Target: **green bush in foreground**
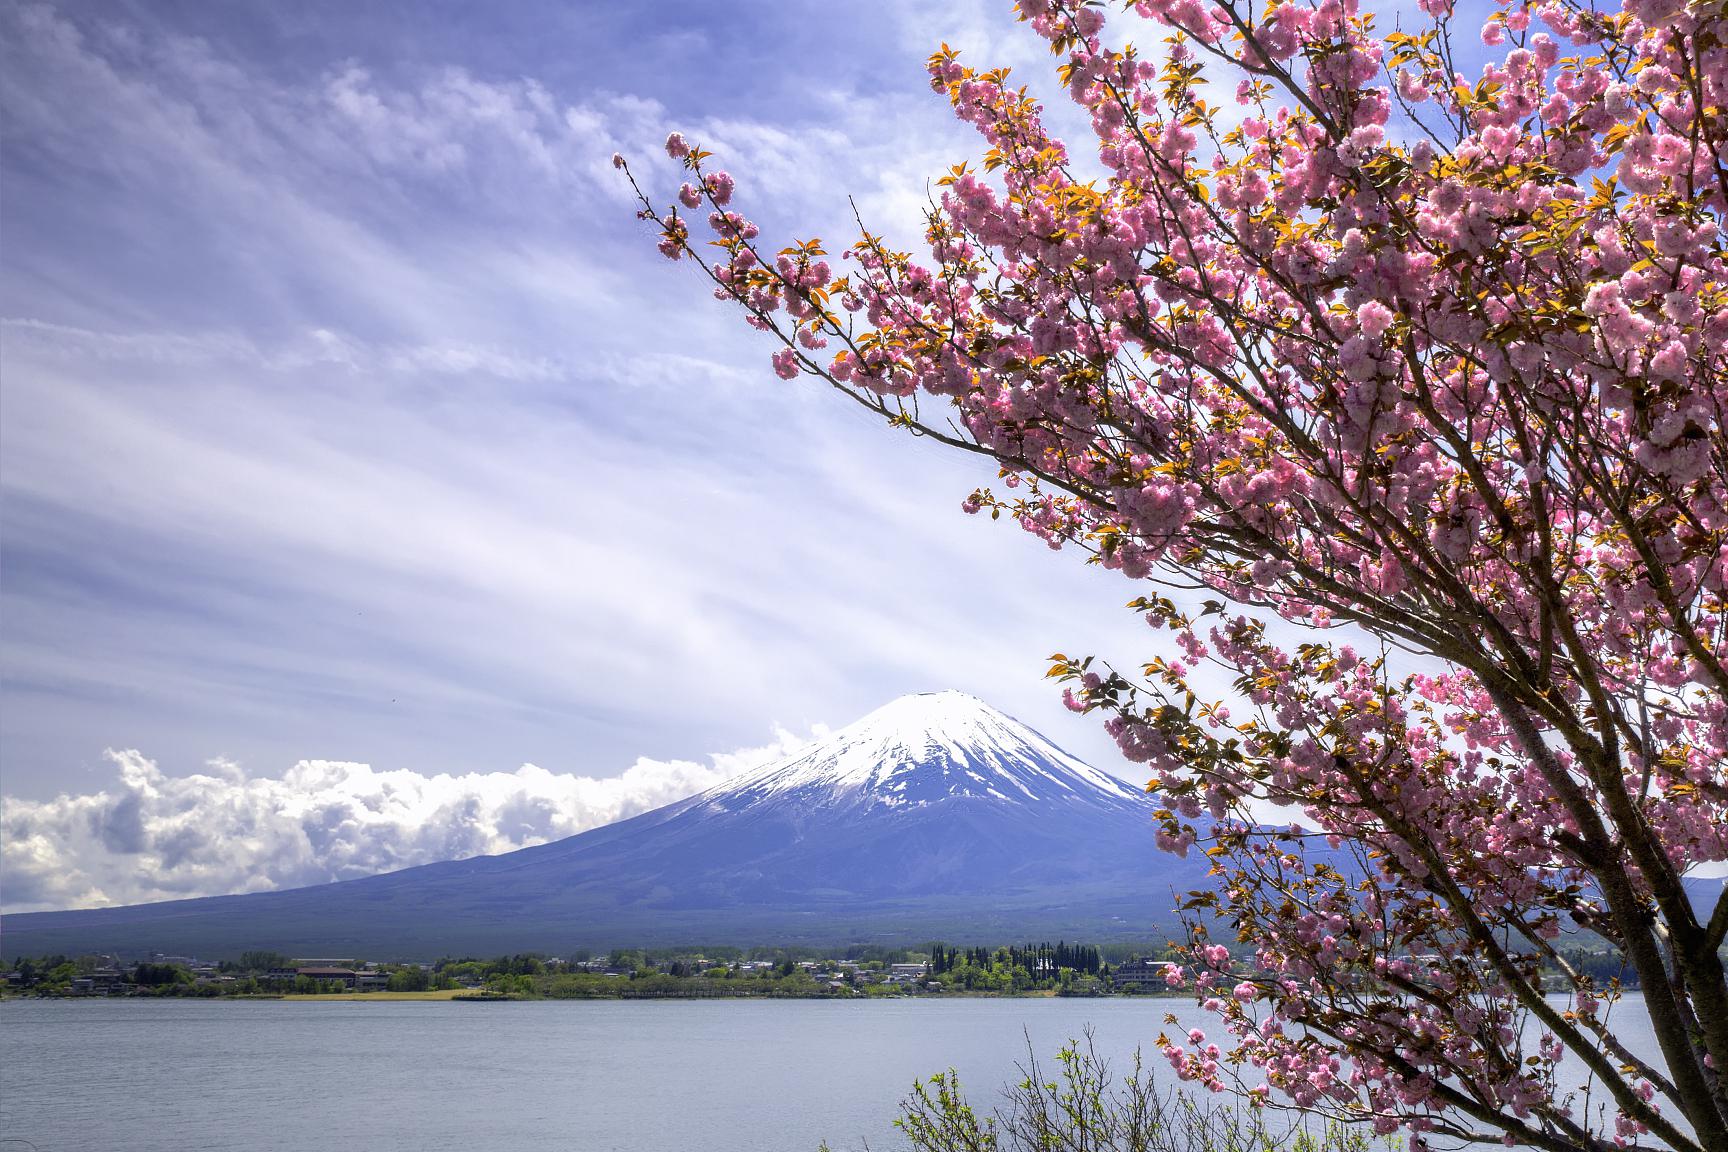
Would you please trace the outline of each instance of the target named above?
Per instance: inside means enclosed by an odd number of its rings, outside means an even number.
[[[1090,1032],[1080,1041],[1071,1040],[1057,1055],[1055,1070],[1041,1064],[1030,1049],[1020,1082],[1008,1089],[996,1111],[982,1115],[968,1102],[952,1069],[915,1084],[895,1123],[916,1152],[1366,1152],[1373,1146],[1366,1134],[1339,1124],[1290,1121],[1285,1113],[1198,1098],[1160,1089],[1153,1073],[1143,1067],[1137,1051],[1129,1074],[1118,1078],[1096,1050]]]

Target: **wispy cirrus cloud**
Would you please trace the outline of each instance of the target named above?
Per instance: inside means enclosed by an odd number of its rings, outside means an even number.
[[[977,149],[923,84],[920,60],[941,39],[996,36],[1011,19],[993,3],[850,9],[772,43],[699,5],[667,17],[619,5],[546,6],[526,28],[501,9],[455,31],[428,6],[387,14],[340,4],[249,10],[14,5],[0,8],[0,107],[7,120],[7,247],[0,259],[0,495],[4,495],[0,739],[7,806],[112,790],[101,747],[148,749],[162,764],[352,762],[461,775],[471,766],[534,762],[556,775],[602,778],[610,766],[750,743],[768,722],[842,724],[905,691],[957,686],[989,699],[1105,764],[1113,755],[1090,721],[1069,717],[1040,678],[1045,654],[1140,642],[1115,581],[957,512],[959,500],[993,471],[890,434],[852,407],[772,379],[760,345],[687,272],[658,260],[609,156],[623,150],[662,188],[675,176],[659,145],[676,126],[722,154],[774,234],[848,233],[851,195],[872,225],[914,239],[929,174]]]
[[[0,317],[0,336],[15,358],[48,358],[64,363],[88,360],[186,368],[248,369],[283,374],[311,369],[337,370],[358,374],[387,373],[400,376],[476,376],[516,382],[555,383],[571,378],[569,364],[500,347],[455,343],[374,346],[331,329],[313,329],[267,347],[236,333],[118,332],[92,330],[26,318]]]

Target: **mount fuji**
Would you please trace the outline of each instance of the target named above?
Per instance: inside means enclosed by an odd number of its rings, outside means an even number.
[[[1179,860],[1155,850],[1147,795],[1070,755],[1034,731],[969,695],[943,692],[902,697],[788,759],[753,770],[674,804],[563,840],[496,856],[439,863],[362,879],[291,890],[104,909],[8,915],[0,925],[11,952],[144,951],[224,955],[248,948],[381,957],[675,943],[906,942],[940,937],[999,940],[1020,937],[1147,938],[1169,928],[1175,893],[1200,885],[1204,860]]]

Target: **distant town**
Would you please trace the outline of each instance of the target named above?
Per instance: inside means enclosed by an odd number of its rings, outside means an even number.
[[[294,957],[271,951],[247,951],[234,960],[158,954],[128,963],[113,955],[19,957],[0,976],[4,995],[46,997],[372,997],[383,999],[584,999],[739,997],[825,997],[965,994],[1094,996],[1167,992],[1168,955],[1123,954],[1112,965],[1095,946],[1051,944],[956,948],[937,942],[922,950],[855,948],[844,954],[808,955],[785,949],[628,949],[597,956],[582,953],[567,958],[531,953],[485,959],[445,958],[432,962],[384,963],[353,957]]]
[[[445,957],[432,962],[377,962],[354,957],[292,957],[275,951],[249,950],[235,959],[209,960],[191,956],[155,954],[126,962],[114,955],[19,957],[0,976],[0,995],[39,997],[188,997],[285,998],[296,997],[471,1000],[916,996],[921,995],[1168,995],[1181,980],[1166,979],[1180,962],[1175,946],[1140,950],[1061,943],[957,948],[936,941],[919,950],[861,945],[824,954],[784,947],[620,949],[601,956],[579,951],[566,958],[531,952],[485,959]],[[1607,948],[1568,949],[1563,956],[1572,971],[1586,973],[1601,987],[1637,987],[1622,958]],[[1412,957],[1435,964],[1440,957]]]

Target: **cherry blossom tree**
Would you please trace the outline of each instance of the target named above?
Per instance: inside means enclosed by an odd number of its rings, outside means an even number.
[[[1723,227],[1728,131],[1728,15],[1718,3],[1629,0],[1617,11],[1569,0],[1508,0],[1480,12],[1470,74],[1451,0],[1425,0],[1394,29],[1348,0],[1137,0],[1118,31],[1096,0],[1019,0],[1019,15],[1056,55],[1058,81],[1091,122],[1083,150],[1050,135],[1041,105],[1002,70],[975,71],[946,46],[929,60],[930,83],[983,138],[983,158],[940,177],[919,257],[864,231],[840,276],[817,241],[771,247],[733,203],[734,180],[677,134],[666,148],[689,172],[673,206],[638,192],[668,258],[692,260],[775,346],[776,374],[819,379],[900,427],[997,462],[1001,481],[965,501],[1141,584],[1134,608],[1171,637],[1137,669],[1057,656],[1070,707],[1096,713],[1163,800],[1157,838],[1173,852],[1201,844],[1215,862],[1216,889],[1192,898],[1190,964],[1172,973],[1217,1013],[1220,1031],[1160,1040],[1181,1077],[1430,1141],[1495,1139],[1548,1150],[1641,1147],[1728,1152],[1728,898],[1694,902],[1687,874],[1728,857],[1728,439],[1728,264]],[[1656,1051],[1629,1043],[1617,1005],[1629,985],[1641,989]],[[1624,980],[1574,965],[1576,940],[1604,940],[1624,962]],[[1227,671],[1228,694],[1203,700],[1190,678],[1204,663]],[[1289,829],[1266,826],[1268,807],[1301,812]]]

